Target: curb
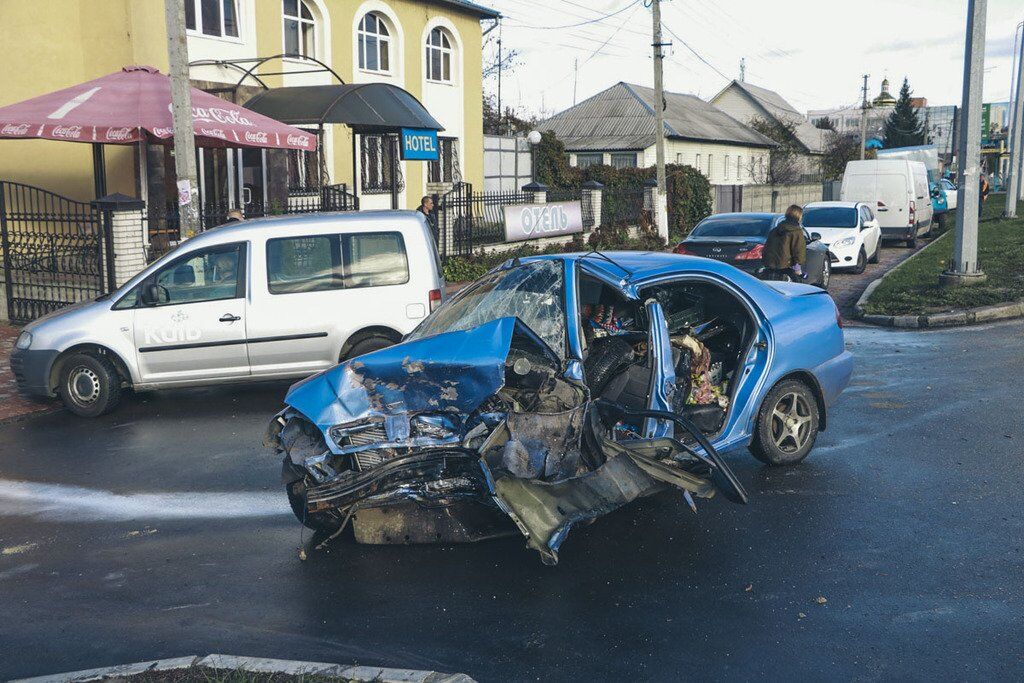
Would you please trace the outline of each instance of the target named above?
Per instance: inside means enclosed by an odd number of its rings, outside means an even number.
[[[925,252],[939,242],[942,237],[950,231],[948,231],[937,238],[905,259],[870,283],[854,305],[854,310],[855,318],[864,322],[879,324],[887,324],[879,321],[882,319],[893,318],[894,316],[886,316],[866,314],[863,308],[863,306],[871,295],[884,280],[902,266]],[[910,316],[895,316],[897,317],[912,317]]]
[[[252,673],[275,673],[300,676],[306,675],[339,680],[371,683],[476,683],[467,674],[449,674],[432,671],[414,670],[275,659],[217,654],[212,654],[204,657],[190,656],[147,661],[18,680],[12,683],[62,683],[122,678],[144,673],[180,671],[191,668],[232,672],[241,671]]]

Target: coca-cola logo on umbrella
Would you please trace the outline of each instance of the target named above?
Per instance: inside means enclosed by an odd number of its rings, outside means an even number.
[[[223,129],[212,129],[200,128],[199,133],[204,136],[222,139],[227,139],[227,135]]]
[[[29,129],[29,124],[6,124],[0,130],[0,134],[16,136],[28,134]]]
[[[132,138],[132,127],[122,127],[120,128],[112,128],[108,129],[105,135],[105,139],[111,141],[126,141]]]
[[[255,123],[248,118],[244,116],[240,110],[232,110],[215,107],[193,107],[192,111],[194,122],[213,123],[217,123],[229,125],[255,126]],[[172,110],[172,106],[169,102],[167,110]]]
[[[56,126],[51,130],[51,135],[55,137],[69,139],[77,139],[81,137],[82,131],[82,126],[77,125],[73,126]]]
[[[254,132],[246,131],[244,137],[247,142],[261,144],[268,144],[268,137],[267,133],[262,131]]]
[[[311,141],[311,136],[289,134],[286,139],[288,145],[300,146],[306,148],[310,147]]]

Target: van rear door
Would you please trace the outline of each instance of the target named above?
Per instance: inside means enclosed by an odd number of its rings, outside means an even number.
[[[907,231],[909,216],[909,202],[911,198],[911,192],[906,175],[898,174],[880,174],[876,176],[877,190],[875,197],[876,206],[875,211],[884,234],[887,228],[900,228],[903,232]]]

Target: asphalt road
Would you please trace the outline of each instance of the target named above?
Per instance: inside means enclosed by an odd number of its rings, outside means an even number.
[[[702,503],[697,516],[672,492],[642,501],[570,534],[557,567],[545,567],[519,538],[460,547],[367,547],[342,543],[304,563],[297,559],[300,531],[277,484],[279,461],[259,446],[265,421],[277,408],[284,386],[171,392],[128,401],[114,415],[88,422],[58,412],[0,426],[0,679],[157,658],[211,652],[466,672],[480,680],[649,680],[688,677],[732,679],[1019,679],[1024,659],[1024,527],[1023,322],[968,330],[908,332],[856,328],[847,335],[858,362],[853,384],[831,413],[831,422],[808,461],[792,469],[765,469],[742,450],[730,456],[752,499],[745,508],[720,500]]]

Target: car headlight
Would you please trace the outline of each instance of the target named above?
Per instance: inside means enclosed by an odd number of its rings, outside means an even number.
[[[31,333],[27,331],[21,332],[16,341],[15,347],[20,350],[26,350],[30,348],[33,338]]]
[[[835,242],[833,246],[836,247],[845,247],[850,246],[854,244],[856,239],[855,235],[850,237],[844,238]]]

